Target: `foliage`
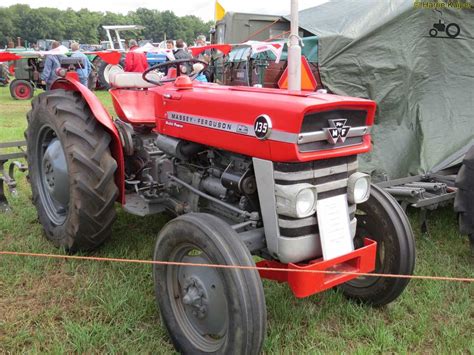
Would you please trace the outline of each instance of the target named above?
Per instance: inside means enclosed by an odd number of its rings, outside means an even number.
[[[71,9],[63,10],[45,7],[34,9],[22,4],[18,4],[8,7],[0,7],[0,48],[5,47],[10,39],[16,43],[17,37],[34,44],[38,39],[76,40],[82,43],[89,43],[93,44],[105,39],[105,32],[102,28],[103,25],[119,25],[132,24],[145,26],[145,30],[135,33],[124,33],[125,38],[147,39],[159,42],[165,39],[176,39],[181,38],[190,44],[200,34],[207,34],[212,24],[210,21],[206,23],[196,16],[189,16],[179,17],[171,11],[162,11],[140,8],[125,15],[111,12],[95,12],[84,9],[77,11]]]

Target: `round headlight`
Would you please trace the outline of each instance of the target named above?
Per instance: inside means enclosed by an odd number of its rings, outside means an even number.
[[[354,200],[357,201],[363,201],[367,195],[369,190],[369,184],[368,179],[362,178],[356,181],[354,188]]]
[[[356,203],[354,204],[362,203],[368,200],[370,193],[370,176],[364,173],[356,172],[349,177],[348,186],[348,199],[350,203]]]
[[[306,188],[300,191],[297,196],[296,201],[296,213],[300,218],[307,217],[315,212],[315,208],[316,198],[314,194],[312,189]]]
[[[317,194],[316,187],[307,183],[299,183],[301,184],[283,185],[276,184],[275,189],[276,205],[277,213],[286,216],[294,218],[305,218],[315,213],[316,209]]]

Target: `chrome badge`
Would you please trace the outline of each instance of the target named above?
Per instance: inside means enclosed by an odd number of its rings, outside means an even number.
[[[333,120],[328,120],[330,127],[323,129],[326,133],[327,139],[329,143],[334,144],[339,142],[343,143],[346,139],[351,128],[350,126],[346,126],[347,119],[335,119]]]

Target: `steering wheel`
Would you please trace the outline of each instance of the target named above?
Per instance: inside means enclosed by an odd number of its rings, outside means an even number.
[[[181,74],[181,65],[185,64],[198,63],[202,64],[204,66],[202,70],[194,74],[189,76],[192,81],[199,76],[208,66],[208,63],[194,58],[190,58],[188,59],[182,59],[164,62],[164,63],[157,64],[149,68],[143,72],[142,76],[143,80],[152,84],[161,86],[167,82],[174,82]],[[177,73],[176,78],[169,78],[163,79],[158,81],[147,77],[150,72],[158,70],[164,68],[168,68],[170,67],[176,67]]]

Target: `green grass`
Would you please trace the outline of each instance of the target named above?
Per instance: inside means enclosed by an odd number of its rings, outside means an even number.
[[[90,353],[105,352],[128,353],[169,353],[174,351],[157,312],[154,299],[150,267],[142,265],[0,256],[0,353],[40,352],[63,353]],[[268,311],[268,330],[264,348],[266,353],[450,353],[474,353],[473,332],[474,327],[473,284],[414,280],[410,283],[406,291],[397,301],[382,309],[375,309],[348,302],[339,293],[330,291],[305,299],[295,299],[286,285],[263,281]],[[455,216],[451,209],[445,208],[429,214],[429,234],[421,234],[418,227],[418,216],[415,211],[410,213],[417,240],[417,259],[416,274],[474,277],[474,269],[466,238],[458,234]],[[9,197],[14,211],[0,215],[0,250],[49,253],[59,253],[45,239],[30,200],[30,191],[23,174],[18,174],[19,197]],[[104,257],[151,259],[154,241],[165,220],[161,217],[138,218],[119,211],[111,240],[92,255]],[[11,100],[7,88],[0,88],[0,141],[22,139],[29,102]],[[99,93],[100,98],[110,105],[107,93]]]

